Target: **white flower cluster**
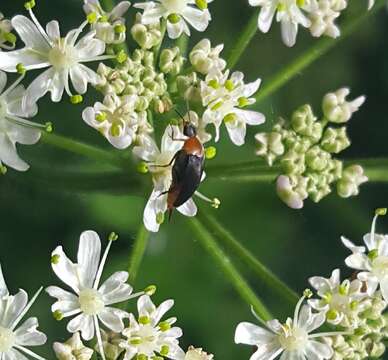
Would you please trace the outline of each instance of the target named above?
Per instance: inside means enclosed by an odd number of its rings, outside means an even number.
[[[274,19],[281,24],[281,31],[282,39],[285,45],[290,47],[294,46],[296,42],[299,25],[309,30],[312,36],[316,37],[327,36],[333,38],[340,36],[340,29],[336,23],[341,14],[348,6],[348,0],[249,0],[250,5],[256,7],[260,7],[260,11],[258,19],[258,29],[264,33],[268,32]],[[369,9],[373,6],[374,1],[369,0]]]
[[[274,126],[271,132],[256,134],[257,148],[256,154],[266,159],[269,165],[279,165],[281,174],[277,180],[277,191],[280,198],[290,207],[296,209],[303,208],[304,200],[310,197],[314,202],[318,202],[331,192],[331,185],[336,182],[338,196],[345,198],[357,195],[359,191],[359,186],[368,180],[364,173],[363,168],[359,165],[352,165],[345,167],[342,161],[333,158],[333,154],[338,154],[350,145],[350,141],[347,135],[345,125],[366,99],[362,96],[347,102],[346,98],[350,92],[346,87],[335,92],[327,94],[322,101],[323,116],[321,120],[317,119],[310,105],[303,105],[293,113],[289,124],[283,119]]]
[[[111,244],[119,237],[114,233],[110,234],[108,245],[101,258],[101,240],[95,231],[84,231],[80,237],[77,259],[77,263],[73,263],[59,246],[52,252],[51,261],[53,271],[72,291],[68,291],[56,286],[48,286],[45,291],[57,300],[51,307],[54,318],[59,321],[65,318],[72,318],[67,325],[67,330],[74,335],[64,343],[54,342],[53,349],[58,360],[88,360],[93,357],[95,350],[83,344],[82,339],[86,341],[97,339],[96,350],[104,360],[116,360],[124,353],[124,360],[139,359],[210,360],[214,357],[200,350],[190,347],[186,353],[179,345],[179,339],[183,334],[182,329],[173,325],[178,320],[174,317],[164,319],[165,314],[174,306],[174,300],[168,300],[156,307],[150,297],[156,292],[156,287],[151,285],[141,292],[133,293],[132,288],[127,282],[129,274],[124,271],[115,272],[100,285],[100,281]],[[10,295],[0,265],[0,360],[26,360],[26,356],[41,360],[45,359],[31,351],[29,347],[44,345],[47,340],[47,336],[38,330],[38,321],[36,317],[29,318],[19,325],[43,289],[39,289],[32,299],[28,302],[28,294],[22,289],[15,295]],[[125,302],[137,297],[137,315],[124,311],[112,305]],[[102,326],[108,329],[103,331]]]
[[[382,356],[386,349],[385,343],[388,337],[388,319],[384,313],[388,304],[388,236],[374,233],[377,216],[386,214],[386,209],[378,209],[372,223],[372,228],[370,233],[364,236],[365,247],[356,245],[342,237],[343,244],[353,252],[345,261],[347,266],[357,271],[354,277],[341,281],[339,268],[333,271],[330,278],[315,276],[310,278],[309,282],[316,292],[317,297],[313,298],[312,290],[306,290],[304,295],[297,304],[294,317],[282,324],[278,320],[264,321],[259,319],[263,325],[259,326],[245,322],[239,324],[236,329],[235,342],[244,344],[257,346],[257,350],[250,359],[272,360],[281,355],[279,359],[312,360],[330,359],[337,360],[360,360],[368,358],[378,358]],[[329,332],[319,333],[312,332],[322,326],[333,329]],[[301,306],[307,296],[307,304]]]

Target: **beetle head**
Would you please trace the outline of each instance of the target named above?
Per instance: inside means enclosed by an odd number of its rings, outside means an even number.
[[[197,133],[196,127],[192,124],[188,122],[185,122],[183,132],[185,136],[190,137],[188,138],[194,137],[198,134]]]

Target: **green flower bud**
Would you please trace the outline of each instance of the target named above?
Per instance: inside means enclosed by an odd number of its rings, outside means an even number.
[[[323,198],[328,195],[331,191],[327,177],[323,174],[319,173],[310,173],[307,175],[308,181],[308,186],[307,190],[309,195],[314,202],[317,203]]]
[[[308,197],[307,190],[307,183],[308,179],[301,176],[290,176],[280,175],[277,180],[277,193],[281,200],[285,203],[290,207],[294,209],[302,209],[304,200]]]
[[[181,70],[184,60],[182,56],[180,55],[180,51],[178,47],[174,47],[176,48],[162,50],[160,57],[159,66],[162,72],[166,74],[177,75]]]
[[[331,153],[339,153],[351,145],[350,141],[347,136],[345,127],[338,128],[334,128],[328,127],[325,131],[321,141],[321,145],[323,149]]]
[[[337,192],[340,197],[347,198],[353,196],[358,195],[359,191],[359,186],[363,183],[368,181],[368,178],[365,176],[363,168],[359,165],[353,165],[348,167],[343,171],[341,179],[337,183]]]
[[[330,154],[323,150],[318,146],[316,145],[307,151],[306,156],[306,163],[309,168],[315,171],[321,171],[325,169],[328,165],[329,162],[331,158]]]
[[[268,133],[259,133],[255,135],[256,143],[256,155],[260,156],[265,158],[271,167],[276,158],[284,154],[285,149],[282,142],[282,138],[280,134],[276,132],[272,132]]]
[[[322,124],[315,121],[317,120],[313,113],[312,109],[310,105],[303,105],[293,113],[291,121],[291,126],[298,134],[312,138],[314,142],[318,142],[322,135]]]
[[[290,174],[295,175],[304,173],[305,169],[306,169],[305,164],[305,156],[296,152],[293,150],[289,150],[282,158],[280,162],[283,170],[287,175]]]

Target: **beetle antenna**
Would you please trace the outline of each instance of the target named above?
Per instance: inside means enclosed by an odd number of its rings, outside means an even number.
[[[192,124],[191,117],[191,111],[188,99],[186,99],[186,105],[188,113],[189,120],[190,124]]]
[[[185,121],[185,120],[182,114],[176,109],[174,109],[175,111],[182,120],[184,123]]]

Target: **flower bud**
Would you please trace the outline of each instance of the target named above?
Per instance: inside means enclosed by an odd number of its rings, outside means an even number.
[[[359,191],[359,186],[364,183],[368,181],[368,179],[364,172],[363,168],[359,165],[353,165],[348,167],[343,171],[341,179],[337,183],[337,189],[338,195],[344,198],[349,198],[347,197],[358,195]]]
[[[328,163],[330,159],[330,154],[327,152],[323,150],[318,146],[316,145],[309,149],[306,154],[306,163],[309,168],[315,171],[321,171],[325,169],[328,165]]]
[[[180,55],[180,51],[178,47],[174,47],[176,48],[169,49],[165,49],[161,52],[160,57],[159,66],[162,72],[166,74],[177,75],[180,71],[184,61],[182,56]]]
[[[323,100],[322,106],[324,115],[327,120],[334,123],[344,123],[350,120],[351,117],[354,112],[358,111],[359,107],[363,104],[365,100],[365,96],[361,96],[350,102],[346,101],[346,97],[349,95],[350,91],[348,88],[342,88],[333,93],[330,93],[325,96]]]
[[[346,127],[334,128],[328,127],[325,131],[321,141],[322,148],[330,153],[339,153],[345,149],[351,144],[346,132]]]
[[[219,56],[223,49],[223,45],[219,45],[214,48],[211,47],[211,42],[207,39],[202,39],[199,43],[195,45],[191,52],[189,56],[190,62],[196,71],[204,75],[208,74],[212,71],[223,71],[226,66],[226,61]]]
[[[264,157],[267,161],[270,167],[277,157],[283,155],[285,150],[284,146],[282,142],[282,138],[280,134],[276,132],[271,132],[269,133],[259,133],[255,135],[256,143],[256,155]]]
[[[304,105],[297,110],[293,113],[291,123],[292,127],[298,134],[312,138],[315,143],[321,138],[322,134],[322,123],[316,122],[316,118],[313,113],[312,109],[310,105]]]
[[[308,196],[306,189],[308,179],[301,176],[290,176],[280,175],[277,179],[277,193],[281,200],[287,204],[291,208],[295,209],[299,209],[303,208],[303,202]]]
[[[305,170],[306,169],[305,162],[305,156],[294,151],[294,150],[290,150],[282,157],[281,161],[281,165],[283,170],[287,175],[291,174],[293,175],[302,174]]]

